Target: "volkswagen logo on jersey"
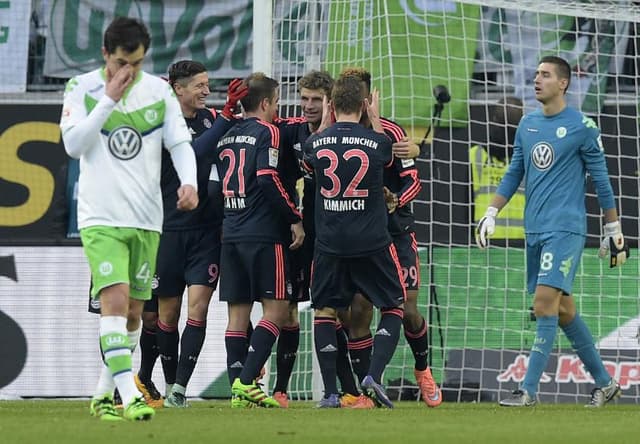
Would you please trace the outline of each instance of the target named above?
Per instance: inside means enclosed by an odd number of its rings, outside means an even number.
[[[129,160],[137,156],[141,149],[142,145],[142,138],[139,132],[134,128],[127,126],[122,126],[115,129],[109,134],[108,143],[109,149],[114,156],[122,160]]]
[[[554,151],[551,145],[545,142],[540,142],[533,147],[531,155],[532,160],[534,165],[537,169],[542,171],[546,170],[553,164],[554,158]]]

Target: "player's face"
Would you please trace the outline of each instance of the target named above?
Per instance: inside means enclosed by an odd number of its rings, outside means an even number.
[[[279,93],[276,89],[274,97],[270,101],[266,100],[265,101],[266,106],[265,113],[268,118],[268,122],[272,122],[277,113],[279,105]]]
[[[538,101],[544,104],[564,95],[564,91],[567,85],[567,79],[560,79],[557,75],[555,65],[548,63],[541,63],[536,71],[534,80],[535,96]]]
[[[320,123],[323,111],[323,103],[324,91],[319,89],[315,90],[305,88],[301,88],[300,93],[300,104],[303,114],[309,123]]]
[[[184,115],[192,115],[196,110],[205,108],[206,104],[206,97],[210,94],[208,74],[204,72],[195,75],[189,79],[188,84],[181,81],[176,82],[175,87],[175,91],[182,108]]]
[[[108,54],[103,47],[103,56],[107,70],[112,77],[121,68],[127,65],[132,67],[134,79],[140,70],[141,70],[145,55],[144,46],[140,45],[135,51],[128,53],[121,47],[117,47],[113,54]]]

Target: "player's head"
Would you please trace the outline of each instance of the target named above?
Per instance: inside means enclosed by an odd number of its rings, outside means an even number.
[[[509,96],[499,100],[497,103],[490,108],[489,121],[489,147],[491,155],[504,159],[507,154],[511,157],[517,126],[521,119],[523,114],[523,104],[521,100],[515,97]]]
[[[323,106],[323,96],[330,98],[334,80],[328,72],[312,70],[298,81],[298,89],[300,96],[300,104],[303,114],[311,124],[319,124],[322,118]]]
[[[349,114],[347,115],[361,114],[364,109],[364,101],[367,96],[367,92],[363,83],[358,76],[345,75],[338,78],[335,83],[333,89],[331,99],[337,118],[341,115]]]
[[[181,105],[184,116],[190,117],[194,115],[197,109],[203,109],[206,105],[206,98],[210,94],[208,74],[206,68],[202,63],[191,60],[182,60],[172,64],[169,68],[169,82],[176,94]]]
[[[536,99],[542,103],[546,103],[550,100],[559,96],[561,97],[565,95],[569,87],[571,78],[571,68],[567,61],[557,56],[545,56],[540,61],[537,68],[534,81]]]
[[[141,21],[132,18],[122,17],[116,17],[108,26],[104,34],[102,52],[107,68],[111,75],[115,74],[119,68],[126,65],[130,65],[133,69],[134,76],[141,69],[144,58],[150,44],[150,36],[146,27]]]
[[[240,100],[244,111],[247,114],[258,116],[267,121],[271,121],[277,112],[279,101],[279,96],[278,89],[279,83],[275,80],[267,76],[261,72],[254,72],[243,81],[248,85],[248,94]]]
[[[360,67],[348,67],[344,68],[340,74],[341,77],[346,76],[351,76],[356,77],[363,82],[366,88],[366,95],[369,95],[371,90],[371,75],[369,71],[364,68]]]

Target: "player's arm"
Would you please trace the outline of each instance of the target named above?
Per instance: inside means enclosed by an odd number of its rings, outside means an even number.
[[[219,140],[225,135],[228,130],[234,126],[238,119],[233,119],[229,120],[225,118],[221,117],[215,119],[213,125],[192,142],[193,149],[196,156],[202,163],[210,165],[214,163],[217,152],[216,148]]]
[[[416,198],[421,189],[421,185],[417,168],[413,159],[403,159],[395,158],[394,163],[394,168],[396,168],[400,177],[401,187],[396,193],[398,202],[398,207],[402,207],[406,205]]]
[[[605,224],[603,228],[604,236],[599,251],[600,259],[609,256],[610,268],[624,264],[630,254],[629,245],[625,241],[621,228],[615,203],[614,194],[610,181],[599,130],[592,123],[594,128],[588,128],[586,140],[581,148],[580,153],[583,160],[596,189],[599,203],[604,212]]]
[[[105,94],[98,102],[91,112],[87,114],[83,98],[84,94],[76,78],[72,78],[67,84],[64,96],[63,107],[60,124],[61,131],[65,149],[68,155],[73,158],[79,158],[87,151],[98,145],[101,129],[116,105],[115,101]]]
[[[508,202],[513,195],[517,190],[524,176],[524,157],[519,135],[519,128],[515,138],[513,155],[509,166],[499,185],[495,195],[493,197],[484,215],[477,224],[475,236],[478,247],[484,250],[488,245],[488,239],[495,231],[495,219],[500,211]]]

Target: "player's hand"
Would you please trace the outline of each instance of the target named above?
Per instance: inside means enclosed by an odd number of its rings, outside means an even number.
[[[392,151],[394,156],[401,159],[412,159],[417,157],[420,153],[420,149],[417,144],[411,141],[409,137],[405,136],[401,140],[397,142],[392,145]]]
[[[388,213],[393,213],[396,209],[398,205],[398,198],[396,194],[392,192],[386,187],[383,188],[385,201],[388,211]]]
[[[133,68],[131,65],[127,64],[118,69],[118,71],[112,76],[107,68],[106,75],[107,76],[105,88],[105,94],[117,103],[121,99],[128,86],[134,81]]]
[[[335,117],[332,111],[331,100],[325,95],[323,98],[323,109],[322,116],[320,124],[318,128],[315,132],[316,134],[321,132],[330,127],[335,121]]]
[[[490,206],[487,209],[484,216],[480,220],[477,225],[476,230],[475,236],[476,242],[479,248],[483,249],[488,246],[489,237],[494,234],[495,230],[495,219],[498,213],[498,209]]]
[[[238,102],[248,94],[249,87],[243,80],[237,79],[233,79],[230,83],[228,87],[227,94],[227,99],[223,109],[221,113],[223,117],[229,120],[233,118]]]
[[[629,246],[625,241],[621,229],[620,223],[617,221],[605,224],[604,229],[604,234],[605,236],[601,243],[599,251],[599,256],[602,260],[610,254],[610,263],[609,261],[610,268],[623,265],[630,256],[630,251]]]
[[[183,211],[187,211],[195,209],[198,206],[199,200],[198,194],[195,188],[191,185],[183,185],[177,190],[178,198],[177,205],[177,209]]]
[[[303,228],[302,221],[291,225],[292,238],[292,242],[289,247],[289,249],[294,250],[300,248],[302,245],[305,237],[305,233]]]

